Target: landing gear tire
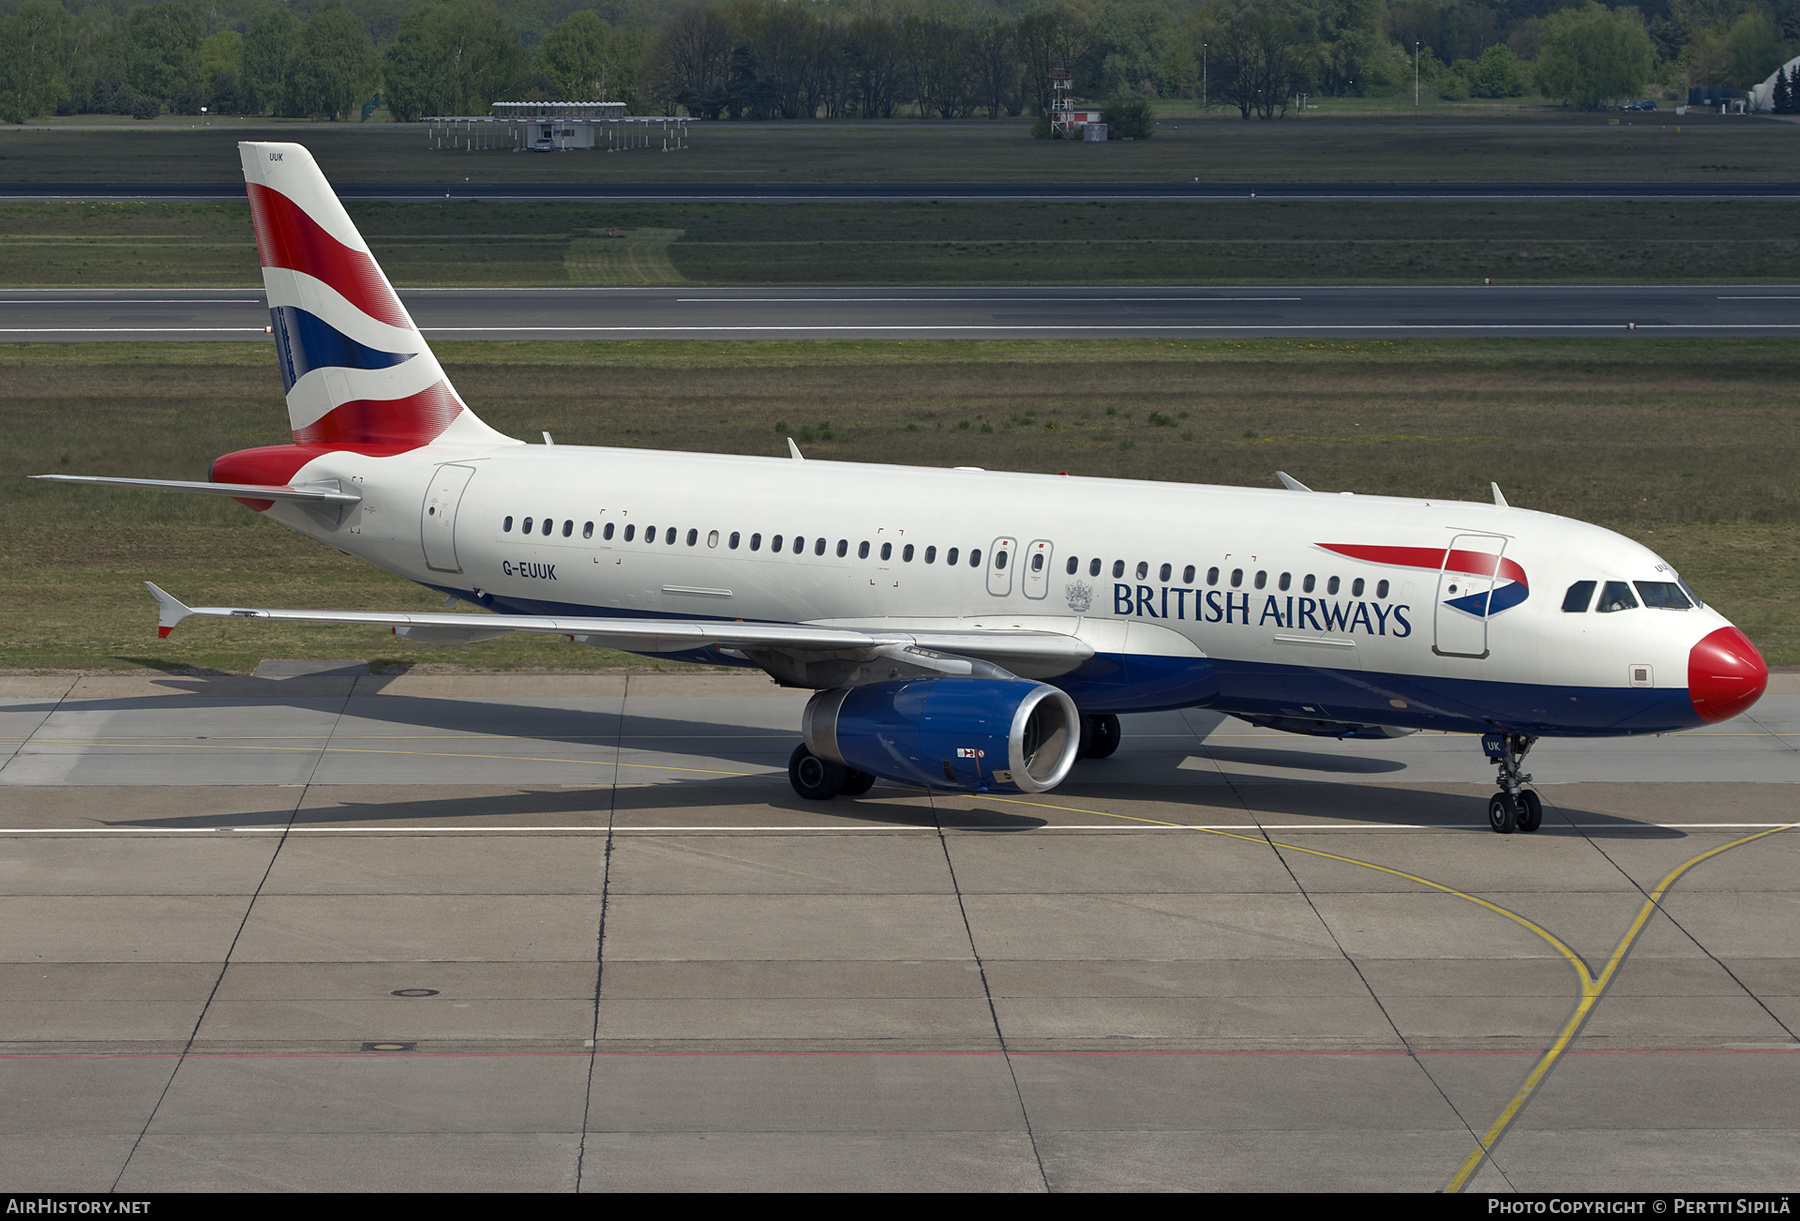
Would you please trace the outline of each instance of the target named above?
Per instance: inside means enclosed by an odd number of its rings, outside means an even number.
[[[1490,799],[1488,812],[1491,829],[1500,834],[1511,834],[1519,827],[1519,804],[1507,793],[1496,793]]]
[[[1101,714],[1084,717],[1082,758],[1103,759],[1110,757],[1117,749],[1121,740],[1121,730],[1118,716],[1111,714]]]
[[[803,743],[796,747],[790,758],[788,771],[791,785],[800,797],[810,800],[828,800],[845,791],[849,770],[842,764],[813,755]]]
[[[841,790],[842,795],[850,797],[860,796],[868,792],[877,778],[874,774],[846,768],[846,778]]]
[[[1519,804],[1518,830],[1525,833],[1535,832],[1542,824],[1543,808],[1540,796],[1531,790],[1523,790],[1520,795]]]

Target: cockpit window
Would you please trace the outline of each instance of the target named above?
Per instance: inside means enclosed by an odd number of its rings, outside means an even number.
[[[1692,608],[1692,604],[1677,583],[1671,582],[1639,581],[1633,583],[1646,607],[1662,609],[1687,610]]]
[[[1690,586],[1682,579],[1677,576],[1677,583],[1690,600],[1694,606],[1704,608],[1705,604]]]
[[[1596,610],[1601,614],[1634,609],[1639,605],[1632,593],[1628,583],[1620,581],[1609,581],[1604,584]]]
[[[1597,583],[1590,581],[1577,581],[1569,587],[1562,604],[1562,610],[1566,613],[1586,613],[1591,603]]]

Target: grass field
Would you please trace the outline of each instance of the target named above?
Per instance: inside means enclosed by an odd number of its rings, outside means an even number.
[[[463,394],[486,420],[519,437],[551,429],[560,442],[780,455],[792,433],[813,457],[1270,486],[1282,468],[1318,489],[1485,499],[1495,479],[1515,505],[1591,519],[1648,543],[1754,638],[1773,663],[1800,663],[1799,423],[1792,389],[1800,379],[1800,341],[1624,340],[1129,342],[441,344],[437,350]],[[211,498],[49,486],[15,477],[1,483],[0,589],[9,610],[0,633],[0,668],[196,667],[245,672],[263,657],[368,657],[386,663],[558,668],[616,663],[617,656],[538,639],[442,649],[408,645],[374,631],[244,624],[190,625],[159,642],[142,580],[150,577],[191,601],[425,610],[439,599]],[[0,349],[0,463],[14,477],[41,470],[201,479],[216,453],[286,439],[274,361],[261,345],[118,345],[23,345]]]
[[[1353,202],[858,204],[699,204],[610,206],[584,203],[352,203],[348,209],[397,284],[530,285],[681,282],[714,284],[1471,283],[1486,277],[1509,283],[1800,283],[1800,240],[1788,203],[1487,202],[1383,204]],[[0,285],[261,285],[246,203],[0,203]]]
[[[284,124],[261,120],[174,121],[119,127],[68,125],[0,129],[0,180],[55,183],[232,182],[241,178],[235,140],[296,140],[308,145],[330,178],[340,182],[622,182],[1137,181],[1285,182],[1290,181],[1792,181],[1800,128],[1776,119],[1709,115],[1568,113],[1534,106],[1460,114],[1438,111],[1418,117],[1313,111],[1274,122],[1171,113],[1149,141],[1097,143],[1032,140],[1028,121],[698,124],[688,151],[530,153],[429,151],[423,126],[392,124]]]

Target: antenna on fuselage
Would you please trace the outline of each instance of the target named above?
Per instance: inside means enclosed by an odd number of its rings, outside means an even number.
[[[787,441],[792,459],[798,461],[804,461],[804,457],[793,438],[789,437]]]
[[[1276,475],[1286,489],[1291,491],[1312,492],[1310,488],[1283,471],[1277,471]]]
[[[1495,481],[1490,484],[1495,505],[1503,509],[1510,507],[1507,501]]]

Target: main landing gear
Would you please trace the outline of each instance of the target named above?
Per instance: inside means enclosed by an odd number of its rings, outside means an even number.
[[[816,756],[802,743],[791,753],[789,764],[790,783],[798,795],[809,800],[826,800],[839,796],[859,796],[869,791],[876,778],[873,774],[849,768],[843,764]]]
[[[1490,799],[1488,810],[1491,829],[1500,834],[1511,834],[1516,830],[1528,833],[1536,831],[1541,826],[1543,811],[1541,799],[1534,791],[1522,787],[1533,779],[1521,770],[1525,757],[1537,739],[1526,735],[1493,733],[1482,736],[1483,747],[1490,761],[1498,765],[1497,782],[1501,790]]]
[[[1081,736],[1078,758],[1093,759],[1103,759],[1111,756],[1117,749],[1121,740],[1121,730],[1118,716],[1111,714],[1087,715],[1082,719]]]

